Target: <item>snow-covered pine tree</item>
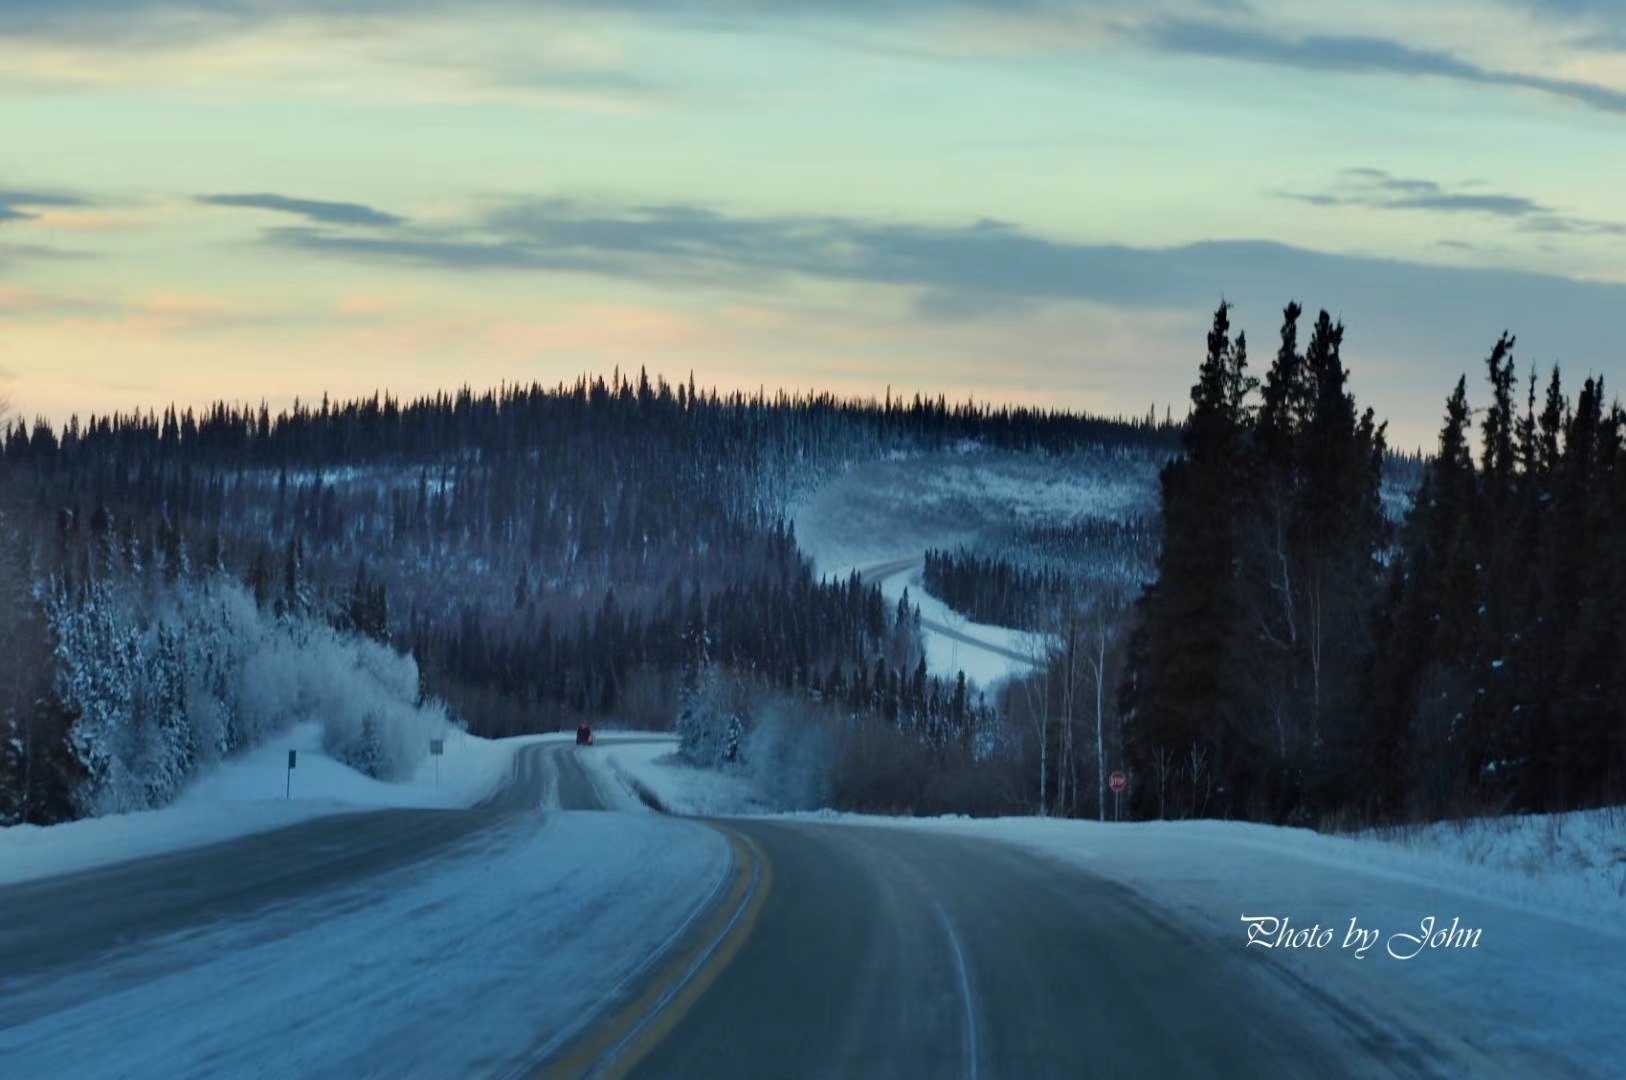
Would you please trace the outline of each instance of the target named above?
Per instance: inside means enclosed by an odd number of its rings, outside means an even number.
[[[143,701],[136,714],[145,718],[145,723],[137,733],[136,757],[132,771],[142,787],[142,802],[149,807],[166,806],[179,792],[192,771],[196,760],[196,744],[187,711],[184,658],[182,654],[179,631],[161,623],[156,630],[156,650],[145,669],[139,687]]]

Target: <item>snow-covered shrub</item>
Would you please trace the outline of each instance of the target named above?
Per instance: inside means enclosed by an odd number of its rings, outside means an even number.
[[[417,704],[419,680],[415,661],[369,639],[345,635],[309,618],[264,615],[245,588],[221,576],[202,582],[181,582],[155,596],[101,580],[79,593],[57,595],[48,606],[56,645],[58,698],[71,716],[69,746],[87,776],[79,801],[85,814],[113,813],[162,806],[173,799],[196,769],[255,746],[297,722],[321,723],[325,751],[370,776],[388,780],[408,778],[426,752],[430,740],[449,728],[444,706]]]
[[[708,665],[700,674],[697,688],[685,693],[676,726],[679,739],[679,756],[691,764],[703,767],[713,767],[737,761],[750,724],[750,707],[749,694],[738,676],[717,665]]]
[[[311,637],[319,642],[320,665],[312,665],[319,679],[312,688],[317,702],[313,716],[323,723],[323,746],[332,756],[367,774],[386,780],[407,779],[423,755],[431,737],[442,734],[449,726],[442,706],[417,706],[418,672],[414,660],[368,638],[342,637],[324,627]]]
[[[54,601],[50,611],[59,663],[58,694],[75,718],[69,733],[70,748],[87,774],[87,790],[81,794],[81,809],[87,812],[112,812],[144,806],[144,798],[131,773],[137,722],[145,712],[136,710],[137,675],[140,670],[140,638],[137,628],[129,624],[114,592],[107,583],[97,583],[76,603],[62,597]]]
[[[830,804],[834,755],[833,739],[826,718],[807,702],[778,696],[758,709],[756,721],[743,749],[744,768],[771,807],[789,811],[819,809]]]

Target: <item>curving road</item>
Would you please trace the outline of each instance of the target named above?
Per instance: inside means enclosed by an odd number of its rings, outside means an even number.
[[[640,962],[640,974],[570,1036],[538,1032],[538,1056],[495,1074],[600,1080],[672,1078],[891,1078],[933,1080],[1102,1076],[1193,1077],[1493,1076],[1518,1073],[1527,1063],[1486,1059],[1408,1029],[1381,1029],[1311,986],[1284,982],[1239,953],[1188,933],[1124,887],[994,841],[915,828],[755,819],[706,822],[733,845],[736,871],[682,934]],[[474,811],[392,811],[343,815],[211,847],[0,889],[0,1001],[11,977],[91,967],[115,949],[333,888],[502,833],[492,827],[538,808],[604,809],[606,774],[581,765],[593,752],[555,743],[522,748],[510,782]],[[296,1076],[307,1070],[271,1061],[270,1072]],[[491,964],[526,960],[491,955]]]
[[[923,616],[920,621],[922,627],[936,634],[987,653],[1031,666],[1035,663],[1034,657],[980,639],[942,623]],[[856,572],[864,583],[877,585],[891,577],[920,567],[923,562],[923,557],[909,557],[861,568]]]
[[[586,1075],[654,1078],[892,1078],[930,1080],[1104,1076],[1165,1077],[1436,1076],[1437,1051],[1373,1034],[1328,1003],[1290,1002],[1243,968],[1234,950],[1219,952],[1157,916],[1131,891],[991,841],[905,829],[742,820],[719,825],[753,841],[772,869],[771,891],[734,959],[640,1060]]]

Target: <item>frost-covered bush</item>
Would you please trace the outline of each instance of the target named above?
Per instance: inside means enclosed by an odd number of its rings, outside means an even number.
[[[817,809],[827,806],[831,797],[834,756],[833,736],[824,717],[807,703],[777,696],[759,710],[743,752],[744,767],[755,787],[773,807],[788,811]]]
[[[694,689],[685,694],[677,725],[680,758],[692,765],[744,773],[771,806],[785,810],[815,809],[829,804],[835,749],[827,715],[813,703],[751,684],[741,676],[714,665],[703,670]]]
[[[196,769],[253,747],[295,723],[314,720],[322,725],[324,749],[335,758],[381,780],[405,779],[420,761],[431,739],[450,726],[441,704],[418,705],[418,673],[413,660],[371,640],[338,633],[327,625],[303,618],[276,618],[262,612],[246,589],[223,577],[200,582],[183,582],[156,595],[103,581],[71,595],[59,593],[48,606],[56,645],[58,696],[72,718],[68,744],[87,777],[78,799],[85,814],[111,813],[162,806],[173,799]]]
[[[751,706],[748,693],[739,676],[716,665],[708,665],[700,674],[697,687],[684,693],[676,726],[679,739],[679,756],[691,764],[703,767],[714,767],[737,762],[750,725]]]

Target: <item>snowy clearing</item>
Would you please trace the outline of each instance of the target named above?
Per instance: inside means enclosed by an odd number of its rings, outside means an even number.
[[[650,814],[520,813],[506,825],[481,832],[451,855],[236,920],[145,942],[139,950],[106,956],[94,969],[8,985],[6,1019],[0,1023],[0,1056],[8,1075],[94,1078],[294,1075],[354,1078],[486,1075],[532,1062],[622,991],[673,940],[727,878],[732,864],[726,840],[703,826]]]
[[[360,774],[321,751],[322,725],[313,722],[299,724],[240,757],[211,767],[194,780],[171,806],[157,810],[103,816],[46,827],[26,825],[0,828],[0,886],[227,840],[331,814],[390,807],[455,808],[470,806],[487,796],[510,775],[516,749],[534,741],[565,740],[564,734],[489,741],[454,731],[445,738],[437,779],[435,758],[426,756],[409,782],[383,782]],[[298,753],[291,779],[286,766],[290,749]]]
[[[929,454],[865,463],[803,498],[792,516],[797,541],[821,575],[841,575],[859,566],[920,555],[929,547],[952,548],[990,530],[1004,530],[1014,524],[1065,523],[1083,518],[1121,520],[1156,508],[1159,459],[1150,453],[1122,450],[1100,450],[1053,457],[969,448],[963,453]]]
[[[1052,458],[972,449],[960,454],[938,454],[875,462],[854,469],[808,496],[795,513],[794,526],[799,547],[813,560],[818,575],[844,577],[856,570],[905,559],[920,559],[929,548],[950,549],[1019,525],[1070,523],[1082,519],[1125,520],[1156,506],[1158,462],[1152,455],[1128,452],[1091,452]],[[963,670],[970,682],[986,690],[1032,667],[1020,657],[1034,656],[1038,635],[968,621],[924,590],[919,568],[881,580],[884,594],[895,604],[906,587],[925,620],[974,640],[975,644],[925,626],[922,637],[929,671],[948,679]]]

